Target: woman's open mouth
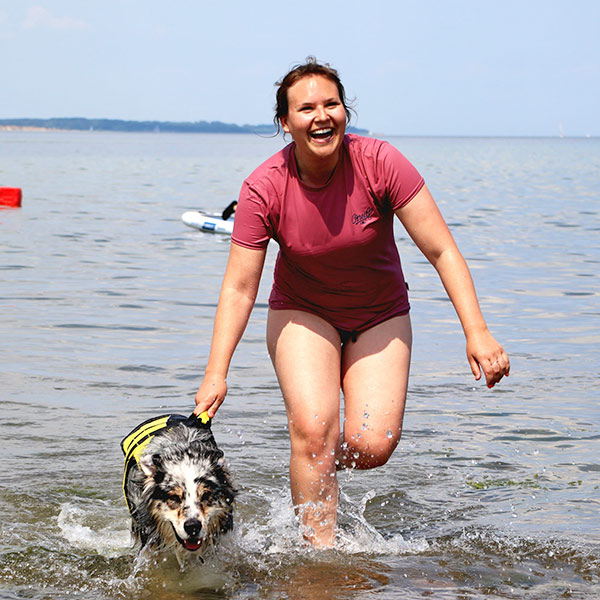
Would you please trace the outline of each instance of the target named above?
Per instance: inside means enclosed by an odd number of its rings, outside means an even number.
[[[320,128],[310,132],[310,137],[314,140],[320,142],[326,142],[331,140],[334,134],[334,128]]]

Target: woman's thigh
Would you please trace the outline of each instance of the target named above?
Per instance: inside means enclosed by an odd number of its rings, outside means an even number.
[[[358,447],[365,446],[379,450],[384,454],[392,452],[400,437],[405,405],[411,354],[412,336],[410,318],[408,314],[390,319],[359,334],[355,343],[350,342],[345,345],[342,360],[342,387],[344,395],[345,417],[344,427],[345,433],[345,441]]]
[[[290,434],[317,438],[324,435],[328,437],[339,436],[340,380],[341,351],[339,334],[332,326],[319,317],[307,312],[292,310],[269,310],[267,326],[267,345],[283,395],[290,425]]]

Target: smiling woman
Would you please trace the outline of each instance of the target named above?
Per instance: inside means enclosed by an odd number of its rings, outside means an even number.
[[[346,127],[350,120],[350,109],[347,103],[344,87],[336,70],[326,65],[319,64],[314,57],[308,57],[306,63],[293,69],[278,83],[276,110],[274,121],[278,131],[280,126],[284,132],[291,134],[296,144],[295,157],[300,177],[308,185],[318,186],[327,182],[333,173],[339,159],[339,154]]]
[[[245,329],[256,298],[269,239],[275,239],[280,246],[269,303],[267,344],[286,406],[291,446],[290,479],[293,504],[303,524],[303,536],[318,548],[335,544],[338,500],[337,470],[347,468],[369,469],[385,464],[400,441],[407,389],[412,340],[407,289],[393,232],[394,214],[440,276],[459,317],[467,339],[467,355],[476,380],[484,373],[490,388],[509,372],[509,359],[488,330],[479,307],[469,270],[419,173],[403,155],[386,142],[345,133],[349,112],[338,72],[311,59],[291,70],[278,84],[276,122],[294,141],[257,168],[244,182],[237,207],[230,253],[216,315],[210,355],[202,383],[196,395],[196,414],[206,410],[212,418],[227,393],[226,375],[235,349]],[[344,423],[340,425],[340,388],[344,398]]]
[[[293,68],[288,74],[277,83],[275,115],[273,120],[278,132],[280,125],[280,120],[288,115],[289,108],[288,91],[292,86],[303,78],[318,75],[324,77],[336,85],[338,97],[343,106],[346,117],[346,123],[349,124],[351,116],[352,109],[346,98],[345,89],[340,79],[337,71],[328,65],[318,63],[314,57],[307,57],[306,62]]]
[[[296,144],[295,155],[299,176],[307,185],[318,187],[326,183],[330,178],[339,160],[341,146],[345,132],[345,112],[334,83],[322,76],[315,75],[301,79],[288,90],[289,105],[288,114],[280,119],[283,132],[291,134]]]

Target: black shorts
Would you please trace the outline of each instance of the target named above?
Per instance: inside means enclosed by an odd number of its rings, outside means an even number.
[[[361,333],[355,330],[349,331],[337,328],[336,329],[340,336],[341,340],[342,348],[348,341],[356,342],[358,334]]]

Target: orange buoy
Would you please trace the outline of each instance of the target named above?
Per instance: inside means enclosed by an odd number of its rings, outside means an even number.
[[[0,206],[16,207],[20,207],[22,202],[22,190],[19,188],[14,188],[0,187]]]

